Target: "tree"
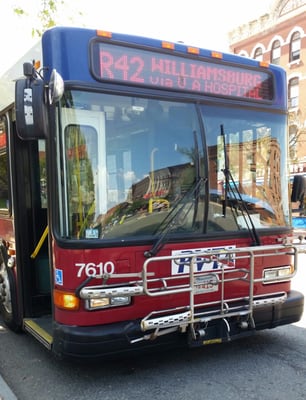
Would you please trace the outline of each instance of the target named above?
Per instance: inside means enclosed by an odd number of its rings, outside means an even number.
[[[59,13],[64,10],[63,9],[65,5],[65,0],[39,0],[38,2],[39,6],[38,6],[36,15],[37,19],[37,26],[32,26],[32,37],[36,36],[41,37],[44,31],[56,25]],[[26,6],[22,5],[14,7],[14,12],[21,17],[25,16],[29,16],[29,12],[27,10]]]

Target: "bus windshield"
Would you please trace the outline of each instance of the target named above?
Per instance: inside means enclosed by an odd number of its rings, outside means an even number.
[[[285,145],[285,116],[254,111],[209,105],[196,106],[195,104],[134,97],[95,93],[77,90],[65,92],[58,113],[58,184],[60,233],[62,237],[73,239],[92,239],[115,240],[156,235],[166,229],[169,234],[184,235],[217,231],[238,231],[248,229],[247,216],[257,228],[286,225],[288,216],[287,189],[285,178],[285,164],[280,154]],[[232,180],[226,180],[224,174],[229,169]],[[222,137],[220,129],[221,124],[226,132]]]
[[[206,138],[210,176],[210,223],[207,228],[213,230],[218,229],[217,220],[223,219],[222,228],[229,230],[244,229],[249,226],[244,211],[249,215],[255,228],[266,228],[276,226],[284,226],[288,223],[289,213],[289,205],[287,193],[287,172],[285,151],[286,147],[285,115],[275,114],[259,111],[253,111],[226,107],[204,106],[201,109]],[[222,212],[220,205],[224,200],[227,208],[222,207]],[[225,134],[221,135],[221,124]],[[227,171],[231,177],[225,175]]]

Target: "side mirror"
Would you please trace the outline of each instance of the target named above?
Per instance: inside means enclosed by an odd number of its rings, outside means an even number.
[[[27,77],[16,80],[15,88],[16,120],[17,135],[22,139],[26,140],[46,138],[48,130],[48,115],[46,101],[46,89],[44,81],[41,79],[34,79]]]
[[[60,74],[54,69],[53,70],[51,74],[49,85],[49,101],[51,105],[57,103],[61,98],[63,94],[64,90],[64,82]]]
[[[15,86],[16,123],[17,133],[20,138],[24,140],[43,139],[47,137],[48,133],[48,107],[54,104],[60,100],[64,91],[64,83],[62,78],[54,69],[51,74],[49,85],[47,85],[31,63],[25,63],[23,67],[25,78],[17,79]]]

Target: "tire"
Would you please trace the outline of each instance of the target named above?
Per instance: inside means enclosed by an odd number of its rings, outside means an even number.
[[[5,247],[2,243],[0,246],[0,312],[2,315],[3,320],[6,326],[11,330],[15,332],[20,332],[22,327],[20,320],[18,317],[19,313],[18,314],[17,291],[16,280],[13,268],[8,267],[8,258],[7,253]]]

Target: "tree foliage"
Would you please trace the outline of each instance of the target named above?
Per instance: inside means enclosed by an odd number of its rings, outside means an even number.
[[[64,0],[40,0],[40,4],[38,8],[36,17],[39,22],[39,26],[32,26],[32,37],[36,36],[40,37],[44,31],[56,25],[56,20],[58,13],[60,9],[64,4]],[[24,6],[16,6],[14,9],[15,14],[22,16],[28,16],[29,14]]]

